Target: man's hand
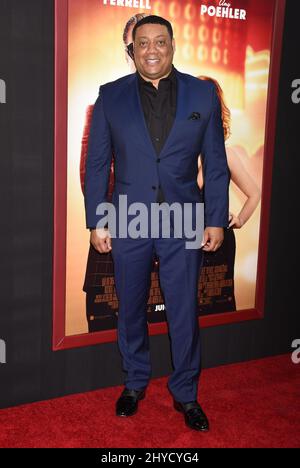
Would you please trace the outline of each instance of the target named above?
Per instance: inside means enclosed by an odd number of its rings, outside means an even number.
[[[96,250],[100,253],[107,253],[111,251],[112,250],[111,241],[111,237],[108,229],[104,228],[100,228],[102,229],[96,229],[91,231],[90,240],[91,243]]]
[[[222,245],[224,238],[224,231],[222,227],[206,227],[204,231],[203,238],[203,240],[201,246],[203,246],[203,250],[207,252],[213,251],[214,252]]]

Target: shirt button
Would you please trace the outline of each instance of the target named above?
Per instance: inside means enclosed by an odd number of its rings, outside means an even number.
[[[160,138],[156,137],[155,136],[155,141],[159,142],[160,140]]]

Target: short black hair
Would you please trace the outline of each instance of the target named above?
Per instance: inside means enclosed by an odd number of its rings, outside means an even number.
[[[136,32],[137,28],[138,28],[146,24],[160,24],[166,26],[170,36],[172,40],[173,38],[173,30],[172,26],[170,22],[164,18],[156,15],[148,15],[136,23],[133,29],[132,33],[133,41],[135,40]]]

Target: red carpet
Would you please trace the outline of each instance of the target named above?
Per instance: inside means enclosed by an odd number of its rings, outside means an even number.
[[[123,387],[116,387],[3,410],[0,410],[0,448],[25,447],[73,447],[122,448],[126,447],[163,448],[240,447],[270,447],[287,448],[300,447],[300,365],[293,365],[290,354],[261,360],[209,369],[202,372],[199,390],[199,401],[210,419],[211,429],[209,433],[198,433],[187,428],[184,424],[182,415],[173,410],[170,395],[166,387],[167,378],[163,378],[152,380],[145,399],[140,402],[138,414],[128,419],[118,418],[114,415],[114,405]]]

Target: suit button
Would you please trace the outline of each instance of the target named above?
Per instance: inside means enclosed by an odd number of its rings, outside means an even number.
[[[156,190],[156,186],[152,186],[152,189],[155,190]]]
[[[157,160],[157,163],[161,162],[160,161],[159,157]]]

